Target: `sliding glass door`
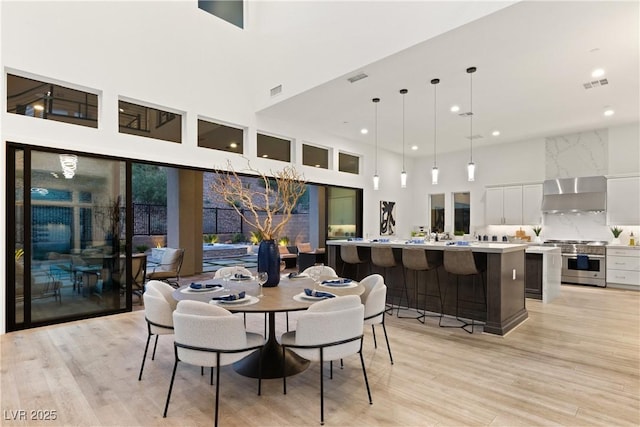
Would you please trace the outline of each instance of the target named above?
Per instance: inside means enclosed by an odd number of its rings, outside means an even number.
[[[21,147],[8,147],[8,186],[14,188],[8,195],[9,203],[13,202],[15,209],[9,211],[8,231],[13,260],[8,265],[9,277],[15,278],[7,290],[7,327],[11,330],[122,311],[131,306],[131,298],[127,290],[127,260],[125,255],[126,225],[127,165],[125,161],[102,158],[66,152],[53,152]]]

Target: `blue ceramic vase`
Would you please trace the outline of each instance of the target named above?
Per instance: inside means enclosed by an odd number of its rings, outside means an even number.
[[[274,287],[278,285],[280,280],[280,253],[274,240],[264,240],[260,242],[258,253],[258,272],[266,271],[268,274],[268,281],[262,286],[267,287]]]

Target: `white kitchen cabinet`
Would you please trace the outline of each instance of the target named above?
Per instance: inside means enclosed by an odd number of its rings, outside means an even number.
[[[624,177],[622,178],[609,178],[607,181],[607,212],[608,224],[613,225],[636,225],[640,224],[640,177]]]
[[[485,194],[485,225],[536,225],[542,223],[542,217],[541,208],[543,191],[542,184],[529,184],[525,185],[517,185],[487,188]]]
[[[503,212],[503,187],[487,188],[486,190],[485,197],[485,225],[497,225],[502,224],[504,215]]]
[[[630,289],[640,290],[640,248],[636,247],[607,247],[606,270],[606,276],[607,286],[612,287],[618,287]]]
[[[537,225],[542,224],[542,213],[541,209],[543,194],[543,184],[531,184],[529,185],[523,185],[522,189],[523,195],[522,224],[527,225]]]
[[[485,212],[485,221],[487,225],[518,225],[522,224],[522,210],[523,206],[522,201],[522,186],[511,186],[488,188],[485,194],[486,209]]]

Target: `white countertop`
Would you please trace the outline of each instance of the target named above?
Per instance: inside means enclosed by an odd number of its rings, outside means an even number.
[[[609,249],[609,248],[614,249],[627,249],[640,250],[640,246],[636,245],[637,246],[621,245],[609,245],[605,246]]]
[[[527,244],[517,244],[494,242],[470,242],[466,245],[447,244],[452,242],[445,241],[418,243],[411,243],[406,240],[401,239],[397,240],[392,240],[388,242],[376,242],[364,239],[362,240],[328,240],[325,244],[338,246],[345,245],[353,245],[367,247],[384,246],[388,246],[396,248],[421,248],[433,250],[456,249],[461,249],[468,248],[475,252],[494,253],[503,253],[514,252],[527,249]]]
[[[561,253],[561,248],[559,247],[547,246],[528,246],[526,250],[526,253],[536,253],[540,254],[549,253]]]

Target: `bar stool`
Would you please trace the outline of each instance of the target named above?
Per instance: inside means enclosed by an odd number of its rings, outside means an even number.
[[[340,254],[342,262],[341,277],[345,277],[344,272],[345,267],[347,264],[356,266],[356,274],[354,278],[356,280],[358,280],[360,276],[359,271],[359,266],[365,262],[365,260],[361,259],[358,253],[358,247],[354,245],[340,245]]]
[[[387,270],[397,266],[393,252],[393,248],[389,247],[374,247],[371,248],[371,261],[372,265],[383,268],[385,273],[385,282],[390,283],[387,273]],[[400,316],[399,314],[402,301],[402,292],[404,292],[408,308],[409,304],[408,292],[406,284],[406,277],[405,270],[403,267],[402,271],[403,289],[398,289],[394,287],[393,292],[394,293],[400,292],[400,294],[397,306],[397,316],[400,318],[405,318],[408,316]],[[385,312],[392,314],[393,308],[393,303],[387,305]]]
[[[475,322],[473,318],[471,324],[459,318],[458,314],[459,306],[459,276],[475,276],[479,275],[482,281],[483,291],[482,295],[486,307],[486,289],[484,281],[484,277],[481,270],[477,267],[473,253],[471,249],[450,249],[444,251],[444,267],[447,272],[456,276],[456,320],[462,322],[462,325],[443,325],[440,318],[439,327],[452,327],[461,328],[469,333],[473,333]],[[445,290],[445,295],[443,301],[446,301],[447,290]],[[475,279],[472,283],[475,290]],[[471,330],[465,329],[471,325]]]
[[[429,261],[426,250],[415,248],[403,248],[402,253],[402,260],[404,268],[408,270],[413,271],[415,288],[416,305],[417,307],[418,271],[435,271],[436,275],[437,289],[437,295],[440,305],[440,313],[433,315],[426,314],[427,300],[427,296],[437,296],[428,294],[428,285],[426,281],[424,283],[424,301],[423,310],[417,318],[421,323],[425,323],[426,317],[437,317],[441,318],[443,315],[443,303],[438,272],[437,268],[442,265],[442,261],[441,257],[436,260]]]

